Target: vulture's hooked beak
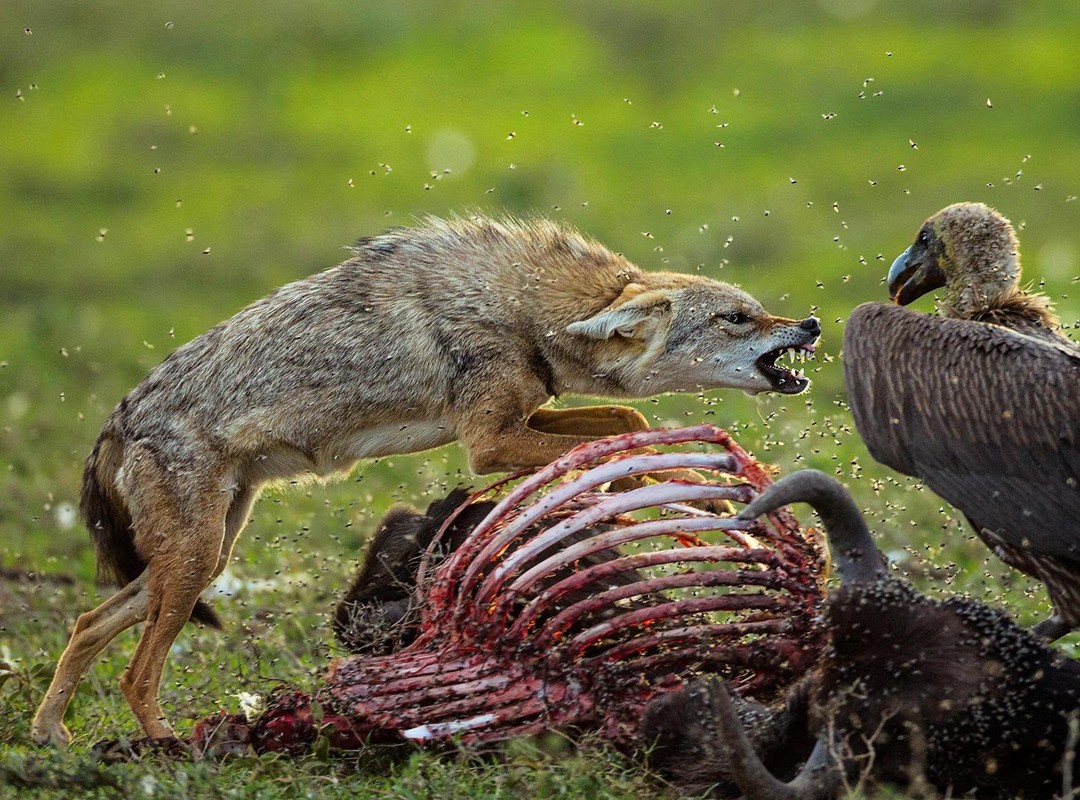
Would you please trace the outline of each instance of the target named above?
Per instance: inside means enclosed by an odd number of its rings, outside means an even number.
[[[891,299],[899,305],[906,305],[923,295],[946,284],[946,277],[935,259],[926,248],[912,245],[897,257],[888,272],[887,283]]]

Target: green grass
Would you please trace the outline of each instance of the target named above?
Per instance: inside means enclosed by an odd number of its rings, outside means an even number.
[[[100,739],[137,732],[115,683],[134,645],[134,633],[121,637],[80,687],[68,719],[77,739],[71,753],[54,754],[29,745],[27,724],[76,615],[99,602],[87,536],[71,519],[83,460],[110,408],[167,352],[278,285],[334,264],[352,239],[422,215],[470,209],[548,214],[571,222],[646,267],[694,271],[742,284],[777,314],[822,316],[825,337],[811,395],[794,398],[749,398],[732,392],[644,401],[637,405],[659,425],[711,420],[732,430],[744,446],[786,471],[812,465],[843,477],[900,569],[928,593],[959,592],[1005,606],[1025,625],[1049,613],[1043,590],[995,561],[955,515],[930,493],[876,465],[862,446],[844,404],[839,350],[845,316],[859,302],[883,298],[883,272],[930,212],[962,198],[993,203],[1019,225],[1028,277],[1044,283],[1067,324],[1080,322],[1080,148],[1076,112],[1080,99],[1080,7],[1050,0],[1021,6],[978,0],[950,3],[777,2],[765,4],[563,2],[222,4],[9,1],[0,19],[0,566],[42,572],[40,582],[0,582],[0,793],[184,796],[662,796],[666,788],[632,762],[590,745],[581,752],[514,744],[499,760],[458,757],[251,759],[223,764],[95,765],[88,746]],[[277,577],[279,592],[250,587],[215,602],[228,624],[224,635],[193,629],[183,634],[167,669],[162,699],[181,731],[245,691],[264,694],[280,682],[311,687],[333,652],[326,618],[376,520],[395,500],[421,503],[470,478],[456,445],[432,453],[384,459],[337,483],[265,494],[238,547],[231,573],[244,582]]]

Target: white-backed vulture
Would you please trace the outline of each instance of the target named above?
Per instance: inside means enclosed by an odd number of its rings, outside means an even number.
[[[1052,640],[1080,626],[1080,347],[1062,333],[1046,297],[1022,289],[1018,241],[1008,220],[985,204],[964,203],[947,207],[923,223],[915,242],[893,264],[888,276],[889,295],[900,306],[938,288],[937,316],[879,303],[859,305],[847,321],[843,350],[845,384],[856,425],[874,459],[907,475],[917,477],[964,514],[986,544],[1005,562],[1045,583],[1056,614],[1035,629]]]

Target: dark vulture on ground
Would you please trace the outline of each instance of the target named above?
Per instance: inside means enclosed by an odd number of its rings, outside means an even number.
[[[1035,629],[1052,640],[1080,626],[1080,346],[1062,334],[1047,297],[1022,289],[1018,242],[1009,221],[983,204],[965,203],[946,207],[924,223],[914,243],[893,264],[888,276],[889,294],[900,307],[937,288],[938,317],[877,302],[856,307],[846,326],[843,349],[845,384],[856,425],[873,458],[905,474],[920,478],[937,494],[962,511],[984,542],[1006,563],[1045,582],[1056,614]]]

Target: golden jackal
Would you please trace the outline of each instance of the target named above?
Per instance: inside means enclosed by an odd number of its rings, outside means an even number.
[[[307,474],[321,476],[349,470],[358,459],[419,451],[460,439],[477,474],[546,464],[581,442],[648,426],[633,408],[617,406],[559,409],[540,407],[563,393],[638,398],[662,393],[728,387],[750,391],[801,392],[809,381],[774,362],[789,350],[811,351],[821,329],[815,317],[799,321],[771,316],[748,294],[730,285],[693,275],[645,272],[600,245],[550,221],[472,219],[430,220],[418,228],[395,229],[356,244],[352,259],[282,288],[173,352],[126,396],[109,417],[86,463],[80,508],[95,542],[102,576],[125,587],[99,607],[80,616],[32,727],[35,740],[65,743],[71,738],[62,719],[80,677],[109,641],[126,628],[146,620],[141,639],[119,684],[147,736],[170,735],[157,698],[167,652],[188,618],[217,623],[198,596],[225,566],[260,488],[269,481]]]

